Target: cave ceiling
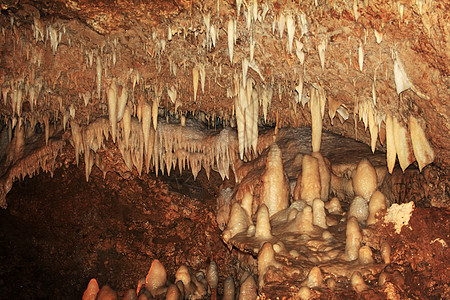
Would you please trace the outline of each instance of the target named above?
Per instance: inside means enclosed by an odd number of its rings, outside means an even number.
[[[245,109],[252,112],[253,124],[283,127],[312,126],[313,100],[319,98],[323,129],[362,141],[374,149],[385,151],[391,123],[396,124],[403,139],[408,165],[417,159],[420,168],[433,161],[446,169],[449,162],[449,107],[450,2],[444,1],[419,0],[413,1],[220,1],[17,1],[1,1],[1,34],[0,83],[2,90],[0,112],[7,127],[25,124],[66,125],[76,129],[111,117],[111,96],[124,103],[127,107],[118,105],[120,119],[124,109],[141,119],[142,106],[150,106],[155,130],[158,116],[193,116],[206,122],[211,126],[218,124],[237,126],[239,135],[239,115]],[[426,148],[422,163],[415,152],[419,147]],[[242,102],[243,91],[255,102]],[[48,139],[54,130],[46,133]]]

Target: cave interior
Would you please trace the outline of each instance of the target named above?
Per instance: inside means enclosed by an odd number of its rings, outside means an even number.
[[[116,0],[86,1],[0,0],[0,207],[0,294],[7,299],[442,299],[450,298],[449,233],[449,185],[450,5],[449,1],[309,0],[300,1],[272,0]]]

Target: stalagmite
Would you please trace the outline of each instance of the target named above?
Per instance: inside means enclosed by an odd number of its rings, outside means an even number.
[[[352,261],[358,259],[359,251],[362,238],[362,237],[359,226],[358,221],[355,217],[350,217],[347,222],[346,231],[346,236],[345,253],[348,260]]]
[[[235,35],[234,30],[234,23],[232,19],[229,19],[228,24],[228,47],[230,62],[232,65],[233,61],[233,56],[234,38]]]
[[[100,290],[98,294],[96,299],[99,300],[118,300],[118,298],[117,294],[112,288],[107,285],[104,285]]]
[[[227,277],[224,283],[223,291],[223,295],[222,299],[225,300],[234,300],[235,298],[235,284],[233,279],[230,275],[229,277]],[[256,287],[256,282],[255,285]]]
[[[427,165],[434,161],[434,152],[430,145],[422,128],[419,124],[417,120],[414,116],[410,115],[409,120],[409,126],[411,138],[412,145],[415,157],[417,161],[420,172]]]
[[[315,199],[313,202],[313,224],[320,227],[325,229],[328,228],[326,221],[326,215],[324,207],[324,202],[320,199]]]
[[[253,205],[253,197],[252,193],[248,190],[244,192],[244,195],[241,201],[241,206],[245,211],[247,213],[248,217],[249,224],[251,224],[253,223],[252,219],[253,211],[252,213]]]
[[[280,263],[275,260],[275,253],[273,247],[273,245],[269,242],[265,242],[258,254],[257,264],[258,266],[258,284],[259,288],[262,288],[264,284],[264,276],[266,273],[268,268],[272,266],[276,268],[280,267]]]
[[[328,199],[330,188],[331,178],[331,174],[329,166],[328,167],[329,162],[327,163],[323,157],[319,152],[314,152],[310,155],[318,160],[318,161],[321,189],[321,194],[320,198],[324,201],[327,201]]]
[[[261,204],[258,210],[256,217],[256,224],[255,237],[263,239],[270,239],[273,237],[271,233],[271,227],[269,217],[269,212],[267,207],[265,204]]]
[[[176,282],[181,281],[183,284],[185,291],[186,296],[191,294],[194,288],[193,288],[191,280],[191,275],[188,268],[184,265],[181,265],[176,272],[175,276],[175,280]]]
[[[383,261],[385,264],[389,264],[391,261],[390,257],[391,253],[391,249],[390,245],[387,241],[383,241],[380,248],[380,251]]]
[[[138,297],[136,291],[134,289],[130,289],[126,292],[125,293],[122,299],[123,300],[138,300]]]
[[[217,265],[213,260],[208,266],[207,270],[206,271],[206,279],[208,283],[208,284],[212,290],[212,294],[213,292],[217,298],[217,290],[219,279],[218,269]]]
[[[199,70],[197,66],[195,66],[192,71],[193,77],[193,86],[194,100],[196,103],[197,97],[198,84],[199,78]]]
[[[312,144],[313,152],[318,152],[320,151],[322,132],[322,125],[321,104],[321,100],[319,95],[319,91],[315,88],[311,86],[311,97],[310,104],[312,124]]]
[[[117,88],[115,80],[113,80],[108,90],[108,105],[109,119],[111,127],[111,133],[113,140],[114,144],[116,140],[117,128]]]
[[[262,196],[262,201],[267,207],[269,211],[269,215],[271,216],[289,206],[289,187],[284,173],[281,150],[274,142],[270,148],[267,159],[265,172],[262,177],[263,187]]]
[[[339,199],[335,197],[330,200],[330,201],[325,204],[325,207],[330,214],[341,214],[342,212],[342,210]]]
[[[348,214],[348,217],[355,217],[358,221],[361,224],[365,224],[366,221],[368,217],[369,213],[368,201],[362,197],[358,196],[356,196],[353,200],[350,206]]]
[[[258,295],[257,290],[257,286],[255,281],[252,275],[248,275],[248,276],[242,283],[240,288],[238,300],[246,300],[248,299],[251,300],[256,300]]]
[[[352,275],[351,279],[351,283],[354,290],[358,293],[360,293],[368,289],[368,287],[365,283],[363,278],[360,272],[359,271],[355,271]]]
[[[177,286],[173,284],[172,284],[168,286],[167,292],[165,298],[167,300],[179,300],[181,295],[181,294]]]
[[[300,190],[300,198],[308,203],[308,205],[312,205],[314,199],[321,198],[321,188],[319,168],[319,164],[317,159],[309,155],[304,155],[302,163],[302,170]]]
[[[313,214],[312,207],[310,206],[306,206],[303,210],[303,211],[298,213],[296,218],[298,223],[298,228],[297,229],[299,233],[309,233],[313,231],[314,230],[313,223]]]
[[[410,148],[410,137],[405,127],[403,127],[397,119],[398,118],[393,117],[393,128],[395,148],[396,150],[400,166],[404,172],[407,167],[414,161],[414,157]]]
[[[352,180],[353,190],[356,196],[360,196],[368,201],[372,194],[376,190],[378,185],[377,180],[377,175],[375,169],[371,163],[366,159],[362,159],[358,164],[356,169],[352,175]]]
[[[308,275],[307,282],[306,280],[306,285],[310,288],[317,288],[322,286],[323,278],[322,272],[321,271],[319,267],[316,266],[312,268]]]
[[[379,191],[375,191],[372,195],[369,202],[369,215],[367,219],[367,225],[371,225],[376,223],[376,214],[380,211],[386,209],[386,198],[384,194]]]
[[[374,260],[372,256],[373,255],[372,252],[371,248],[368,246],[362,246],[359,250],[359,255],[358,259],[360,264],[364,265],[373,264],[374,262]]]
[[[167,279],[167,275],[166,271],[164,267],[159,260],[155,259],[152,263],[148,273],[145,280],[146,288],[149,290],[153,297],[155,297],[160,294],[166,291],[164,289]]]
[[[238,202],[234,203],[231,209],[229,221],[226,229],[223,233],[223,238],[226,242],[236,235],[237,234],[246,231],[248,227],[248,217],[246,213],[242,208]]]
[[[99,287],[96,279],[94,278],[90,280],[88,285],[84,293],[83,292],[82,300],[95,300],[99,291]]]
[[[300,288],[296,295],[301,300],[309,300],[311,297],[311,289],[309,287],[305,286],[304,286]]]
[[[386,155],[387,164],[389,173],[391,173],[392,174],[395,164],[397,154],[395,144],[394,128],[392,116],[389,114],[387,114],[386,119]]]

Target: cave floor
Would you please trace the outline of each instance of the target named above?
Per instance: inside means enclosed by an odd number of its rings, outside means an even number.
[[[95,167],[89,182],[85,182],[84,167],[71,166],[57,169],[52,179],[49,174],[42,174],[16,183],[7,198],[8,209],[0,211],[0,245],[0,298],[17,299],[80,299],[90,279],[95,277],[101,286],[107,284],[119,292],[136,287],[138,280],[146,275],[153,259],[159,259],[167,268],[169,280],[173,281],[176,269],[182,264],[186,264],[197,270],[204,268],[209,260],[215,260],[221,267],[222,275],[231,274],[231,254],[219,238],[220,233],[215,221],[215,191],[219,186],[212,184],[215,180],[207,181],[203,170],[195,182],[188,171],[184,176],[178,176],[178,172],[170,177],[157,177],[149,174],[137,178],[130,173],[127,180],[113,172],[108,173],[104,181],[99,170]]]
[[[204,171],[200,172],[195,182],[188,170],[181,177],[176,169],[171,176],[156,177],[152,174],[137,175],[131,172],[120,174],[110,171],[104,180],[99,169],[94,168],[89,182],[85,182],[84,168],[70,164],[56,170],[53,178],[48,174],[41,174],[16,183],[7,197],[8,209],[0,211],[0,298],[11,299],[79,299],[91,278],[96,278],[101,286],[108,284],[121,295],[127,290],[136,288],[138,280],[146,275],[153,259],[159,259],[168,270],[168,279],[173,282],[176,269],[183,263],[195,270],[204,270],[210,260],[216,261],[219,267],[219,295],[222,290],[223,280],[230,275],[236,277],[238,273],[237,256],[228,250],[220,238],[220,231],[215,220],[217,194],[221,186],[232,185],[234,180],[223,182],[218,174],[212,171],[209,181]],[[389,275],[398,270],[404,278],[398,282],[392,276],[390,280],[395,284],[383,287],[377,286],[378,274],[366,279],[370,289],[357,295],[346,282],[339,283],[335,292],[325,288],[314,289],[313,298],[347,299],[352,298],[383,299],[390,295],[388,288],[394,289],[393,294],[398,299],[446,299],[450,296],[448,264],[449,222],[450,209],[426,208],[417,207],[408,228],[404,229],[400,235],[394,235],[391,227],[384,227],[374,231],[389,241],[393,247],[392,262],[383,269]],[[291,295],[290,287],[297,282],[272,282],[263,288],[263,298],[273,299],[280,295]]]

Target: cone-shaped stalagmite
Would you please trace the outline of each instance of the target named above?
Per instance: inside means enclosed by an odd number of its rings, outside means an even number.
[[[271,228],[269,218],[269,212],[267,206],[263,203],[259,208],[257,214],[256,224],[255,237],[265,239],[269,239],[273,237],[271,233]]]
[[[95,300],[99,291],[99,287],[96,279],[92,278],[94,279],[91,279],[82,297],[82,300]]]
[[[249,225],[248,222],[248,218],[247,214],[238,202],[234,203],[231,209],[229,221],[226,229],[223,233],[223,238],[226,242],[237,234],[246,231]]]
[[[300,199],[304,200],[310,205],[312,205],[313,200],[321,197],[321,186],[319,168],[319,163],[317,159],[309,155],[303,155],[302,168],[300,191]]]
[[[281,151],[275,143],[271,147],[267,159],[265,172],[262,177],[263,184],[262,201],[268,208],[270,216],[288,207],[289,205],[289,187],[284,172],[282,161]]]
[[[167,274],[165,268],[159,260],[155,259],[152,263],[146,278],[146,286],[152,295],[154,297],[162,292],[162,288],[165,286],[167,279]]]

